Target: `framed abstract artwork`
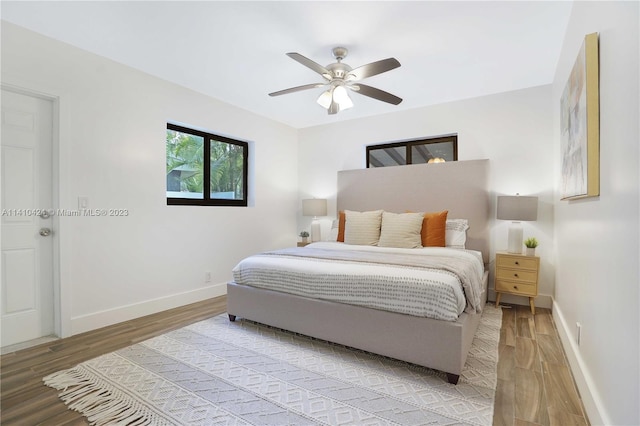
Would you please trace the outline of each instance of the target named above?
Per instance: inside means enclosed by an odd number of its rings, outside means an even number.
[[[599,165],[599,65],[598,32],[586,35],[563,92],[561,99],[561,146],[562,166],[561,199],[566,200],[598,196],[600,192]]]

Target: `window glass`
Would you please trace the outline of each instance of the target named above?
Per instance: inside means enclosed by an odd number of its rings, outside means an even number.
[[[413,164],[422,164],[432,162],[436,162],[457,161],[457,135],[444,136],[400,142],[376,145],[371,145],[366,147],[366,160],[368,168],[375,167],[384,167]]]
[[[194,205],[247,206],[248,170],[248,143],[210,133],[167,123],[166,140],[166,190],[167,204]]]
[[[411,145],[411,152],[412,164],[416,164],[427,163],[430,159],[441,158],[447,161],[455,161],[454,154],[453,144],[449,142],[439,142],[441,143],[421,144]]]
[[[374,149],[370,150],[369,155],[369,167],[383,167],[401,165],[407,164],[406,159],[406,146],[397,146],[395,147],[390,147]]]
[[[215,141],[211,141],[210,170],[210,178],[211,198],[226,199],[242,199],[244,195],[243,186],[243,174],[244,164],[243,147],[238,145],[213,140]]]
[[[168,129],[166,139],[166,158],[167,180],[167,197],[172,198],[182,198],[203,199],[203,161],[204,137],[197,136]]]

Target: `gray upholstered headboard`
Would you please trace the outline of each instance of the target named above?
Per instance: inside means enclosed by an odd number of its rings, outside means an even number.
[[[401,213],[408,211],[421,212],[432,212],[448,210],[448,218],[459,218],[468,219],[470,227],[467,233],[467,248],[481,251],[486,263],[489,259],[490,239],[490,195],[488,189],[489,160],[472,160],[441,163],[338,171],[337,209],[363,211],[381,209],[392,212]]]

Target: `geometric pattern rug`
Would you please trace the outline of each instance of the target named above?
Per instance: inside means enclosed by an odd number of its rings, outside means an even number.
[[[94,425],[415,425],[492,424],[497,376],[498,346],[502,312],[487,303],[458,385],[449,384],[444,373],[412,364],[239,319],[232,323],[225,314],[205,320],[88,361],[68,370],[57,372],[44,378],[45,384],[61,391],[60,397],[68,407],[81,413]]]

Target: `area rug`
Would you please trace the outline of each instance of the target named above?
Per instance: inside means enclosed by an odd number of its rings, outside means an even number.
[[[450,425],[455,424],[488,425],[492,423],[497,376],[498,347],[502,311],[487,304],[458,385],[447,384],[445,373],[239,319],[232,323],[223,314],[83,363],[71,369],[58,372],[43,378],[45,384],[61,391],[59,396],[70,408],[84,414],[92,424],[101,425],[383,425]]]

